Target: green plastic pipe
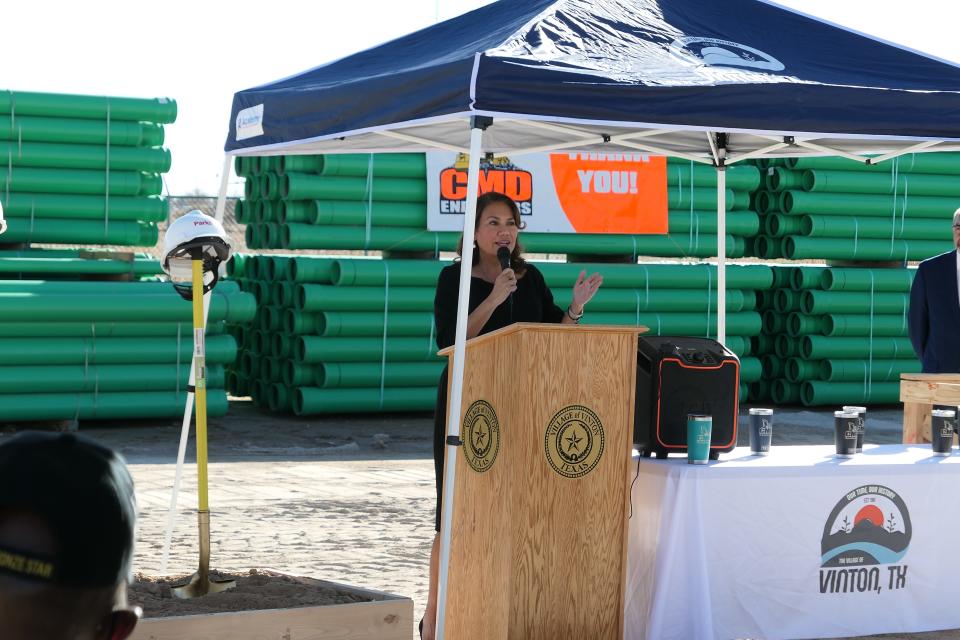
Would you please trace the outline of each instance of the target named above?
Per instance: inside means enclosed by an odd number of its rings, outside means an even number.
[[[190,365],[162,364],[127,364],[121,365],[105,365],[85,367],[81,365],[41,366],[0,366],[0,387],[4,394],[39,393],[71,393],[90,392],[99,393],[121,391],[160,391],[186,389],[189,379]],[[212,388],[223,388],[225,383],[225,371],[223,365],[212,365],[206,370],[207,384]]]
[[[786,331],[786,323],[787,317],[783,312],[771,310],[765,310],[762,315],[762,329],[764,333],[773,334],[782,333]]]
[[[760,379],[762,375],[762,366],[759,358],[753,357],[745,357],[740,359],[740,380],[741,384],[752,382]]]
[[[877,358],[899,358],[910,359],[915,358],[909,339],[904,337],[878,337],[871,340],[860,337],[844,337],[804,336],[798,339],[802,357],[809,359],[840,358],[864,358],[870,356]]]
[[[819,365],[819,361],[810,361],[794,357],[787,359],[784,368],[787,380],[794,383],[818,379],[820,370]]]
[[[426,199],[426,182],[421,179],[393,178],[375,178],[368,184],[367,178],[335,176],[322,176],[300,173],[287,173],[281,177],[280,193],[285,200],[315,199],[334,200],[383,200],[423,203]],[[371,194],[366,193],[369,187]]]
[[[785,374],[785,360],[773,354],[765,354],[760,357],[763,377],[769,379],[782,378]]]
[[[19,274],[23,277],[29,275],[31,280],[38,276],[73,276],[80,277],[100,275],[121,275],[135,277],[163,274],[160,263],[155,261],[139,260],[129,262],[121,260],[103,259],[59,258],[5,258],[0,255],[0,274]]]
[[[911,193],[906,197],[900,192],[897,196],[885,195],[830,193],[814,193],[790,190],[778,194],[778,210],[791,215],[812,214],[852,216],[871,216],[889,218],[896,217],[942,218],[949,219],[956,207],[958,200],[954,197],[921,196]]]
[[[133,337],[192,336],[192,323],[162,322],[32,322],[14,322],[2,321],[0,325],[0,337],[67,337],[90,338]],[[206,327],[206,335],[220,335],[226,331],[223,322],[213,322]]]
[[[774,295],[774,309],[777,313],[784,314],[801,310],[801,305],[802,293],[791,289],[778,289]]]
[[[714,167],[698,163],[688,162],[686,163],[667,163],[667,185],[671,187],[690,187],[699,188],[708,187],[717,188],[717,172]],[[761,182],[760,173],[756,166],[739,164],[726,167],[726,188],[743,191],[752,191],[758,188]]]
[[[786,332],[792,337],[809,334],[817,334],[824,333],[827,323],[825,316],[815,315],[808,315],[801,313],[794,312],[789,314],[786,320]]]
[[[867,172],[872,173],[922,173],[945,174],[960,174],[960,154],[953,152],[938,152],[934,153],[918,153],[906,154],[875,164],[867,164],[841,157],[804,157],[786,158],[787,166],[793,169],[812,169]]]
[[[47,294],[56,292],[69,294],[84,293],[107,294],[152,294],[165,295],[173,291],[171,283],[158,280],[142,281],[79,281],[39,280],[0,280],[0,292],[17,292],[21,293],[30,292]],[[239,293],[239,287],[234,281],[222,281],[213,293],[214,296]]]
[[[698,188],[679,187],[667,189],[668,208],[674,210],[709,210],[716,211],[718,205],[717,200],[717,192],[715,188]],[[726,211],[749,209],[749,193],[745,191],[738,191],[728,188],[725,193],[725,199]]]
[[[908,335],[907,314],[901,313],[899,314],[879,314],[874,316],[850,314],[831,314],[824,316],[823,334],[829,336],[888,336],[899,337]]]
[[[657,290],[607,289],[601,288],[590,303],[590,311],[680,311],[701,312],[707,309],[707,295],[694,295],[682,290]],[[385,291],[378,287],[339,287],[324,285],[303,284],[298,287],[297,306],[300,311],[384,311]],[[389,311],[423,311],[432,309],[435,289],[428,287],[400,287],[389,292],[388,303]],[[755,297],[752,292],[739,290],[728,290],[727,295],[727,310],[735,312],[755,307]],[[562,309],[567,304],[570,291],[555,291],[555,300]],[[716,290],[710,292],[710,309],[716,308]]]
[[[106,145],[108,141],[111,146],[133,146],[150,147],[163,145],[164,139],[163,125],[145,122],[111,121],[108,128],[106,121],[76,119],[23,116],[12,119],[0,117],[0,140],[7,140],[17,142],[43,142]]]
[[[315,386],[323,388],[351,388],[374,387],[378,388],[382,385],[386,387],[427,387],[436,386],[446,363],[442,361],[436,362],[388,362],[383,369],[380,362],[374,363],[324,363],[319,365]]]
[[[776,238],[765,236],[759,236],[756,240],[757,252],[759,257],[766,259],[777,259],[783,257],[783,246],[785,238]]]
[[[103,220],[108,213],[110,220],[125,220],[158,221],[165,220],[168,215],[168,204],[166,200],[158,197],[110,197],[108,201],[104,196],[75,195],[32,194],[12,192],[8,195],[0,192],[5,216],[26,218],[35,217],[67,219],[84,218]]]
[[[916,273],[916,269],[875,269],[853,268],[831,268],[822,272],[820,285],[822,289],[830,291],[864,291],[887,292],[909,292]]]
[[[804,170],[803,174],[803,190],[810,192],[883,194],[908,194],[912,196],[960,196],[960,185],[954,176],[946,176],[919,174],[884,175],[853,171]]]
[[[77,244],[100,244],[138,246],[154,246],[158,240],[158,232],[156,226],[132,221],[115,220],[108,223],[96,220],[74,220],[51,218],[41,218],[33,219],[7,216],[7,230],[3,237],[3,242],[19,242]]]
[[[320,325],[319,314],[302,312],[295,309],[284,309],[283,327],[286,332],[291,335],[298,335],[316,333]]]
[[[402,337],[390,338],[385,343],[382,339],[361,337],[355,338],[329,338],[313,336],[296,336],[295,341],[295,360],[301,363],[312,364],[324,362],[381,362],[385,346],[387,362],[428,362],[438,359],[436,344],[425,337]]]
[[[384,335],[384,316],[382,312],[329,311],[317,314],[316,334],[326,337],[350,336],[357,337],[362,336],[375,337]],[[419,312],[401,312],[388,314],[386,332],[389,341],[396,336],[421,336],[426,337],[430,335],[434,325],[433,313],[428,311]]]
[[[94,295],[82,293],[72,294],[49,294],[0,292],[0,317],[6,322],[52,322],[67,318],[72,322],[88,321],[93,322],[156,322],[163,321],[184,322],[192,318],[191,307],[178,297],[171,288],[168,296],[154,294]],[[209,322],[224,320],[239,323],[251,320],[255,314],[256,303],[252,295],[243,293],[221,294],[214,292],[210,302]]]
[[[253,201],[260,198],[260,188],[261,184],[255,175],[247,178],[244,183],[244,196],[246,200]]]
[[[282,383],[289,387],[304,386],[316,386],[316,379],[317,373],[322,365],[310,365],[298,363],[291,360],[286,360],[281,363],[282,369]]]
[[[0,338],[0,353],[4,354],[3,365],[8,365],[129,364],[189,362],[192,355],[193,341],[189,334],[181,339],[161,337],[142,338]],[[228,335],[209,336],[206,340],[208,364],[227,364],[236,358],[237,347],[234,338]]]
[[[726,341],[724,344],[728,349],[736,354],[740,357],[743,357],[754,354],[752,347],[752,338],[740,336],[727,336]]]
[[[320,155],[287,155],[280,157],[277,168],[278,173],[282,175],[288,172],[315,172],[322,168],[324,156]]]
[[[791,383],[783,379],[777,379],[772,382],[770,391],[773,402],[779,405],[795,405],[801,403],[801,385],[797,383]]]
[[[876,238],[887,239],[894,238],[908,240],[935,240],[944,236],[945,232],[950,226],[950,221],[941,219],[910,218],[909,222],[901,219],[836,216],[817,216],[805,215],[800,217],[801,235],[811,237],[852,238]]]
[[[767,380],[759,380],[748,385],[748,397],[751,402],[765,402],[770,400],[771,383]]]
[[[545,262],[532,262],[551,287],[572,286],[581,271],[598,272],[603,276],[605,288],[633,288],[706,289],[717,284],[716,267],[711,265],[685,265],[646,263],[638,264],[592,264]],[[331,269],[331,283],[338,285],[383,286],[388,271],[391,285],[416,286],[435,286],[440,271],[450,263],[433,260],[373,260],[340,258],[333,261]],[[773,269],[764,265],[730,265],[727,269],[727,287],[733,289],[765,289],[773,285]]]
[[[778,238],[800,233],[802,227],[800,217],[774,213],[766,216],[764,222],[764,229],[767,235]]]
[[[182,415],[187,392],[178,393],[171,391],[143,391],[139,392],[121,392],[90,394],[51,393],[7,394],[0,395],[0,421],[23,421],[73,419],[120,419],[143,418],[168,418]],[[207,393],[207,411],[210,418],[226,415],[228,404],[226,392],[222,389],[208,388]]]
[[[388,153],[384,154],[328,154],[323,156],[321,166],[315,171],[321,176],[336,176],[367,177],[372,166],[374,177],[411,178],[423,180],[426,178],[426,166],[425,155],[421,153]]]
[[[161,123],[173,123],[177,116],[177,102],[168,98],[135,98],[18,91],[0,91],[0,113],[11,114],[53,116],[69,118],[76,118],[145,121]]]
[[[768,169],[764,178],[764,185],[766,189],[777,192],[786,190],[803,188],[803,173],[798,171],[794,171],[781,167]]]
[[[751,347],[751,351],[756,354],[770,354],[775,353],[775,336],[764,335],[750,337]]]
[[[787,335],[782,333],[776,335],[774,340],[775,348],[775,352],[778,357],[785,360],[791,358],[799,357],[802,353],[802,348],[801,339],[792,339]]]
[[[646,312],[638,315],[630,313],[590,312],[584,315],[583,324],[600,325],[646,326],[652,335],[689,335],[715,337],[716,323],[715,315],[708,316],[704,313],[654,313]],[[761,316],[755,310],[727,313],[727,333],[731,336],[749,336],[759,334],[761,329]]]
[[[893,404],[899,401],[900,386],[898,382],[875,382],[871,383],[855,382],[840,382],[808,381],[801,384],[801,400],[805,406],[810,406],[858,404],[874,403],[879,404]]]
[[[520,242],[529,253],[575,253],[642,255],[669,257],[710,257],[716,255],[717,245],[716,236],[708,234],[681,234],[661,236],[602,234],[530,234],[523,235]],[[371,228],[368,240],[364,227],[317,227],[310,225],[289,224],[281,225],[282,245],[284,249],[363,249],[409,251],[454,251],[460,234],[453,232],[430,232],[419,229],[397,228]],[[734,258],[743,256],[746,241],[741,237],[727,235],[727,257]]]
[[[269,386],[268,395],[268,407],[271,412],[291,413],[293,409],[293,392],[285,386],[279,383],[275,383]]]
[[[895,240],[836,238],[811,238],[794,236],[786,238],[784,246],[785,257],[792,260],[798,260],[818,258],[823,259],[889,261],[922,260],[949,251],[953,245],[949,238],[937,241],[911,240]]]
[[[8,167],[34,167],[68,169],[106,169],[108,161],[112,170],[125,170],[164,173],[170,171],[171,155],[169,150],[157,147],[153,148],[116,146],[109,148],[99,145],[88,145],[30,142],[19,143],[13,142],[0,142],[0,165]]]
[[[802,311],[809,315],[844,313],[851,314],[894,314],[903,315],[908,307],[909,303],[909,295],[901,293],[876,293],[872,295],[868,292],[848,292],[809,290],[802,292]]]
[[[789,279],[791,288],[795,291],[799,291],[819,288],[823,273],[829,269],[826,267],[791,267],[789,273]]]
[[[0,182],[5,192],[58,193],[83,194],[102,194],[134,196],[141,196],[160,195],[162,185],[159,175],[132,171],[110,171],[108,177],[105,171],[75,169],[27,168],[15,166],[11,167],[0,167]]]
[[[865,359],[830,359],[821,360],[819,375],[821,380],[833,382],[862,382],[866,380],[871,380],[877,382],[899,382],[901,373],[920,373],[922,367],[918,359],[875,359],[869,361]]]
[[[427,221],[427,213],[425,205],[421,203],[376,201],[369,203],[365,201],[313,200],[312,214],[304,219],[316,225],[366,225],[368,216],[371,226],[426,227]],[[285,218],[281,222],[298,221],[291,219],[291,212],[297,214],[300,208],[290,207],[288,202]]]
[[[314,387],[299,387],[294,390],[293,408],[295,413],[300,416],[330,413],[369,413],[403,411],[428,411],[436,404],[436,385],[429,387],[388,387],[383,389],[383,393],[378,389],[322,389]]]

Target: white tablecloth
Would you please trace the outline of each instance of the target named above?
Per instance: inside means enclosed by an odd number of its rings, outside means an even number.
[[[705,466],[687,465],[684,458],[640,460],[632,495],[625,615],[625,638],[693,640],[703,638],[816,638],[960,628],[960,457],[933,457],[929,445],[869,445],[855,459],[835,459],[832,446],[774,447],[769,457],[753,457],[742,447]]]

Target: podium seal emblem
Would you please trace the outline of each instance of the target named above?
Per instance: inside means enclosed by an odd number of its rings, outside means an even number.
[[[604,433],[601,421],[591,409],[580,405],[572,405],[562,409],[552,418],[545,432],[545,451],[547,460],[556,473],[569,478],[580,478],[593,470],[601,459],[604,447]]]
[[[463,443],[463,452],[467,462],[474,471],[482,473],[490,469],[494,463],[500,447],[500,432],[498,418],[492,406],[484,400],[477,400],[470,405],[464,416],[461,433],[461,439]]]

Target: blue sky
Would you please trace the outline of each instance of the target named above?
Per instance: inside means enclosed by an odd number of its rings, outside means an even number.
[[[228,3],[179,0],[167,0],[148,10],[139,3],[103,0],[80,3],[57,0],[5,3],[0,39],[7,54],[0,68],[0,88],[12,90],[175,98],[179,106],[178,122],[168,127],[166,145],[173,153],[173,168],[165,178],[169,194],[217,193],[232,92],[286,76],[361,50],[489,3],[485,0],[321,0],[311,3],[276,0],[270,3],[235,0]],[[955,34],[960,5],[949,0],[780,0],[780,4],[952,61],[960,62],[960,41]],[[241,184],[234,178],[233,191]]]

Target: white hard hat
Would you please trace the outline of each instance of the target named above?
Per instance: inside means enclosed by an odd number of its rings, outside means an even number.
[[[229,260],[231,250],[223,226],[215,219],[198,210],[192,210],[172,222],[166,231],[161,261],[164,271],[169,274],[169,261],[171,257],[190,257],[194,250],[202,250],[204,260],[212,259],[219,263]]]
[[[192,286],[189,284],[190,262],[195,259],[202,259],[204,275],[204,293],[210,291],[216,284],[219,278],[219,266],[230,258],[231,249],[222,225],[215,219],[198,210],[192,210],[172,222],[166,231],[161,262],[163,270],[170,276],[176,290],[187,300],[191,297]]]

